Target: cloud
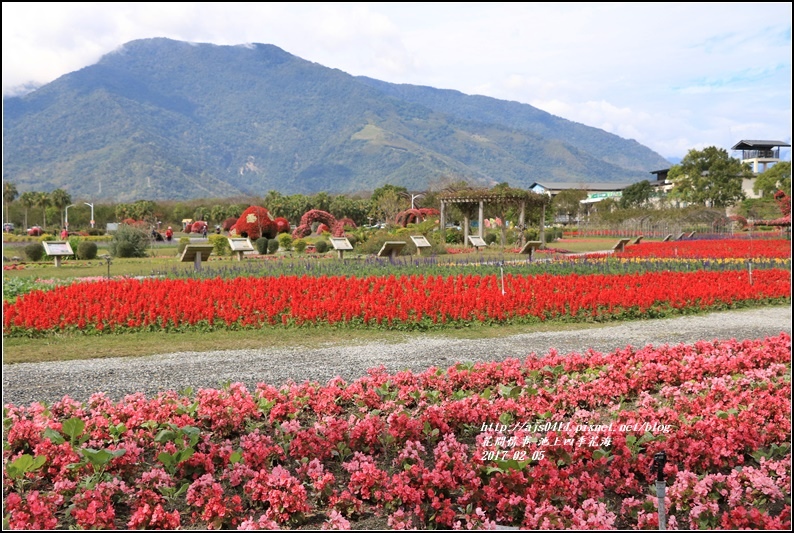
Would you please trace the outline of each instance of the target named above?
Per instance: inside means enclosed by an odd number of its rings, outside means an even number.
[[[364,75],[394,83],[410,83],[528,103],[556,115],[635,139],[666,156],[683,156],[694,143],[709,142],[729,149],[742,133],[760,138],[791,137],[791,3],[723,4],[687,3],[271,3],[31,3],[3,2],[3,92],[7,95],[22,84],[49,82],[62,75],[96,62],[104,54],[131,40],[154,37],[228,45],[273,44],[298,57],[355,75]]]

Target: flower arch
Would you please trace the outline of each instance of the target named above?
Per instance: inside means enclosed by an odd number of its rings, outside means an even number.
[[[411,223],[417,223],[425,220],[431,216],[435,216],[440,214],[439,210],[432,208],[421,208],[417,209],[413,208],[414,209],[408,209],[399,213],[396,218],[396,223],[404,227]]]
[[[293,231],[292,236],[296,239],[308,236],[312,233],[311,225],[315,222],[319,222],[324,224],[330,228],[333,228],[337,221],[333,215],[325,211],[314,209],[307,212],[303,215],[297,228]]]

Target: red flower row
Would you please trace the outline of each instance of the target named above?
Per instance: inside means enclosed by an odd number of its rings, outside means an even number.
[[[164,330],[188,327],[260,327],[264,325],[341,324],[430,326],[451,321],[505,322],[510,321],[543,321],[549,319],[602,320],[627,317],[657,316],[672,310],[707,309],[728,306],[741,302],[785,299],[791,295],[790,272],[773,268],[752,273],[735,271],[658,272],[614,275],[553,275],[521,276],[507,275],[502,279],[494,275],[414,276],[349,278],[344,276],[213,279],[155,279],[109,281],[60,287],[47,292],[35,291],[22,296],[13,303],[3,302],[3,333],[9,335],[72,329],[95,331],[130,329]]]
[[[667,258],[677,257],[682,258],[713,259],[736,258],[791,258],[791,242],[783,239],[715,239],[713,240],[698,240],[655,242],[642,242],[637,245],[629,245],[624,252],[616,252],[613,257],[626,258],[646,257]]]

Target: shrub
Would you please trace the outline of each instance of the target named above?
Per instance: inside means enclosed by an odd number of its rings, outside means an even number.
[[[484,237],[484,239],[485,243],[489,245],[494,244],[497,240],[497,235],[494,233],[487,233]]]
[[[527,242],[528,241],[538,241],[539,239],[539,230],[535,228],[529,228],[531,229],[526,229],[524,232],[524,236]]]
[[[208,235],[208,239],[209,243],[213,245],[213,253],[218,256],[225,256],[231,254],[231,248],[228,240],[225,236],[216,234]]]
[[[292,236],[288,233],[281,233],[277,238],[280,248],[286,251],[288,251],[292,249],[293,240]]]
[[[447,229],[445,233],[446,233],[446,244],[463,244],[463,233],[461,230],[453,229]]]
[[[410,255],[416,253],[416,246],[410,238],[405,238],[394,235],[385,230],[381,230],[374,234],[364,243],[359,246],[361,253],[366,254],[377,254],[382,248],[386,241],[405,241],[407,245],[402,248],[400,255]]]
[[[268,253],[268,237],[259,237],[255,242],[255,247],[258,253],[264,255]]]
[[[327,252],[330,247],[330,243],[324,240],[320,240],[315,243],[315,248],[318,254],[319,253],[323,253]]]
[[[295,250],[299,253],[303,253],[305,250],[308,244],[306,240],[302,239],[297,239],[293,241],[292,245]]]
[[[85,241],[80,241],[77,247],[77,258],[85,260],[91,260],[97,258],[98,248],[95,242],[89,241]]]
[[[279,240],[275,238],[271,239],[269,239],[267,245],[267,253],[269,254],[273,254],[277,252],[279,248]]]
[[[150,243],[150,237],[148,232],[142,229],[126,224],[120,224],[118,229],[114,234],[109,246],[109,251],[112,256],[121,258],[134,257],[146,257],[148,247]]]
[[[25,256],[31,261],[40,261],[44,255],[45,252],[43,244],[39,242],[34,242],[25,246],[24,249]]]
[[[181,256],[184,251],[185,247],[189,244],[190,244],[190,238],[188,237],[182,237],[179,239],[178,246],[178,255],[180,255]]]

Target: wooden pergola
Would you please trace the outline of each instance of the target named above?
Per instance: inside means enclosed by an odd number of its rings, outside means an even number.
[[[539,194],[533,192],[503,187],[491,189],[472,189],[441,193],[438,198],[440,202],[440,229],[443,237],[446,227],[447,204],[457,204],[469,207],[461,210],[464,216],[463,235],[464,244],[468,245],[470,217],[468,212],[473,211],[474,206],[478,206],[478,237],[483,238],[484,216],[484,208],[486,204],[508,204],[517,206],[519,210],[518,228],[521,232],[521,245],[524,244],[523,231],[525,227],[526,207],[540,207],[541,211],[539,234],[540,241],[545,244],[545,231],[544,226],[545,208],[551,199],[547,195]]]

